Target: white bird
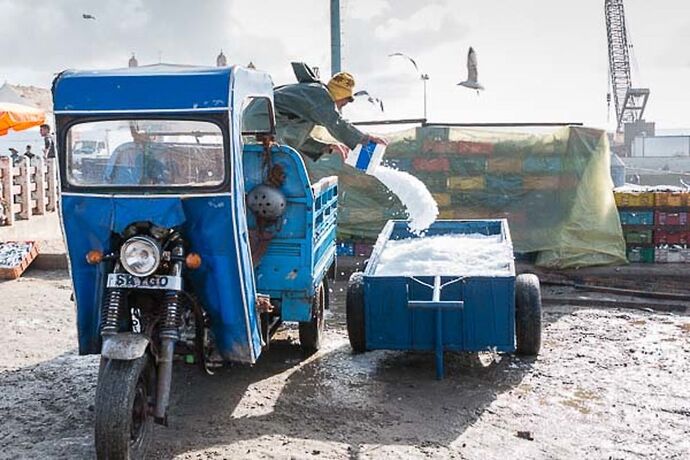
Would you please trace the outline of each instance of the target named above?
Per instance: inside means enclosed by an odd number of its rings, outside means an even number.
[[[478,81],[477,58],[474,50],[471,46],[468,51],[467,60],[467,69],[468,75],[466,80],[457,84],[458,85],[477,90],[477,91],[484,90],[484,88]]]
[[[413,59],[409,56],[399,52],[398,52],[388,55],[388,57],[395,57],[397,56],[402,57],[410,61],[411,63],[414,67],[417,72],[420,73],[418,66],[414,59]]]
[[[380,98],[376,98],[372,96],[365,90],[360,90],[362,91],[358,91],[353,94],[354,97],[361,97],[366,96],[368,101],[374,105],[378,106],[382,112],[384,112],[384,108],[382,100]]]
[[[87,20],[90,19],[94,20],[97,18],[91,14],[82,14],[82,18]]]

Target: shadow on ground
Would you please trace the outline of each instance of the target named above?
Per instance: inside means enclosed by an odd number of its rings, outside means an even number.
[[[158,429],[151,453],[155,458],[165,458],[194,451],[232,445],[267,435],[284,439],[284,445],[296,439],[341,443],[355,457],[362,445],[373,445],[448,446],[474,422],[498,395],[517,386],[531,366],[531,362],[505,355],[499,362],[486,365],[477,359],[477,355],[446,354],[447,376],[442,382],[434,380],[433,353],[377,352],[352,355],[349,346],[341,337],[337,346],[301,362],[302,356],[298,345],[279,341],[253,368],[237,367],[223,370],[213,377],[186,369],[177,373],[169,428]],[[275,447],[276,455],[282,451],[279,442]]]

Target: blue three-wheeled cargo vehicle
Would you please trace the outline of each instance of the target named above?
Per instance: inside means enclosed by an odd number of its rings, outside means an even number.
[[[141,456],[147,446],[153,422],[165,424],[172,378],[172,365],[176,358],[198,363],[208,370],[225,362],[255,363],[282,321],[298,321],[301,346],[309,352],[319,348],[324,325],[328,272],[334,273],[337,194],[337,179],[329,177],[311,185],[299,153],[288,147],[274,144],[273,85],[268,74],[238,67],[206,68],[161,65],[110,71],[65,71],[54,80],[53,93],[59,151],[61,190],[61,213],[76,301],[80,354],[101,354],[95,409],[95,441],[98,458],[128,458]],[[263,104],[267,117],[243,124],[243,115],[248,104]],[[78,150],[85,142],[96,142],[106,147],[90,153]]]

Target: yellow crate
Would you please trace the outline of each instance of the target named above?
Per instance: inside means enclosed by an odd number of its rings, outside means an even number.
[[[663,192],[654,192],[654,198],[655,206],[660,207],[682,207],[688,205],[688,192],[675,192],[665,191]]]
[[[494,217],[492,212],[486,210],[480,209],[473,209],[464,208],[460,209],[456,209],[454,212],[454,219],[485,219]]]
[[[469,190],[484,189],[486,185],[484,176],[477,176],[473,177],[450,177],[448,181],[448,188],[453,189],[465,190]]]
[[[451,198],[450,194],[446,193],[435,193],[433,194],[432,194],[438,206],[441,207],[449,206],[451,203]]]
[[[441,219],[454,219],[455,217],[455,211],[452,209],[445,209],[439,211],[439,215],[438,218]]]
[[[653,207],[655,203],[655,199],[654,192],[615,192],[614,195],[616,203],[618,207]]]
[[[523,180],[523,188],[527,190],[551,190],[560,188],[560,176],[526,176]]]
[[[355,208],[349,210],[348,221],[356,223],[374,221],[380,221],[384,220],[384,214],[382,209],[360,209]]]
[[[499,157],[495,158],[489,158],[487,165],[487,170],[491,172],[518,173],[522,171],[522,160],[519,158],[504,158]]]

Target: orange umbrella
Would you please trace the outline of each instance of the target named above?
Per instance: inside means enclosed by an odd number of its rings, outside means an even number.
[[[43,110],[20,104],[4,102],[0,102],[0,136],[7,134],[10,129],[17,131],[28,129],[45,123],[45,113]]]

